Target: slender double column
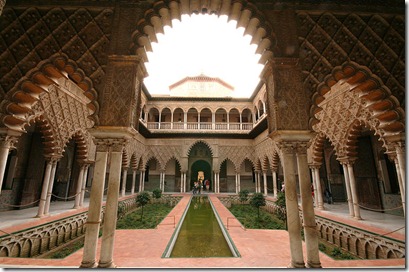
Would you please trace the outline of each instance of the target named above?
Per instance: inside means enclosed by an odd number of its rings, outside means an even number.
[[[139,192],[142,192],[144,189],[145,172],[145,171],[146,170],[142,169],[140,171],[140,179],[139,188]]]
[[[108,186],[106,206],[105,209],[103,227],[103,233],[102,237],[100,259],[98,267],[105,268],[115,268],[116,266],[113,261],[114,242],[116,225],[117,221],[117,216],[119,193],[121,171],[122,157],[122,152],[124,145],[119,139],[112,145],[110,155],[110,162]],[[125,178],[124,183],[126,183],[126,177],[127,169],[123,172],[125,172]]]
[[[88,216],[86,224],[86,230],[84,244],[83,257],[80,268],[92,268],[97,266],[96,261],[98,238],[100,228],[101,218],[101,212],[104,188],[108,155],[108,146],[101,144],[97,146],[95,163],[94,176],[93,182],[91,188],[90,199],[88,212]]]
[[[277,197],[278,190],[277,189],[277,171],[275,170],[272,171],[273,183],[273,196],[276,197]]]
[[[81,192],[83,185],[84,181],[85,183],[84,177],[84,173],[86,168],[86,164],[81,164],[80,166],[80,170],[78,174],[77,182],[76,187],[76,192],[73,209],[78,209],[80,206]]]
[[[287,226],[289,235],[291,256],[291,262],[289,267],[294,268],[301,268],[305,267],[303,257],[301,230],[300,218],[298,208],[298,200],[296,186],[296,175],[295,177],[296,169],[294,168],[295,164],[295,160],[293,145],[286,143],[281,143],[281,150],[283,162],[284,179],[285,187],[285,192],[287,219]]]
[[[306,246],[307,260],[307,267],[314,268],[320,268],[321,266],[319,256],[318,239],[318,235],[317,228],[315,220],[315,216],[311,191],[311,183],[309,169],[307,159],[307,151],[306,144],[299,144],[296,155],[298,172],[300,183],[301,202],[302,208],[303,223],[305,242]]]
[[[343,166],[345,178],[347,193],[348,195],[348,191],[349,189],[348,203],[350,211],[350,215],[353,216],[354,219],[361,220],[360,212],[359,201],[356,185],[356,182],[353,167],[353,163],[355,162],[356,158],[350,158],[344,157],[346,158],[340,158],[339,160]],[[352,206],[351,208],[351,203],[350,198],[352,201]]]
[[[343,168],[345,184],[347,195],[347,200],[348,204],[349,212],[350,217],[354,217],[355,213],[354,212],[354,207],[352,197],[350,179],[349,181],[349,176],[348,172],[347,163],[343,161],[341,161],[342,166]]]
[[[265,171],[263,171],[263,180],[264,190],[264,194],[266,197],[268,193],[267,186],[267,172]]]
[[[316,165],[312,166],[313,175],[315,183],[314,188],[314,195],[316,198],[316,202],[319,210],[324,210],[324,204],[322,191],[320,174],[319,171],[320,166]]]
[[[18,140],[18,136],[16,136],[4,135],[0,136],[0,195],[1,193],[2,183],[3,183],[5,172],[6,167],[9,153],[11,149],[15,148],[15,146]]]
[[[126,167],[124,167],[122,173],[122,184],[121,193],[121,197],[124,197],[125,195],[126,190],[127,174],[128,168]]]
[[[42,190],[39,203],[38,210],[36,217],[43,217],[45,214],[47,199],[49,197],[47,197],[49,190],[51,180],[54,166],[56,165],[56,158],[51,157],[46,159],[46,167],[44,177],[43,179]],[[51,185],[51,189],[52,191],[52,187]],[[55,174],[55,169],[54,172]]]
[[[54,184],[55,180],[55,176],[57,165],[57,160],[61,159],[60,158],[60,157],[53,160],[51,173],[50,175],[50,179],[47,192],[47,196],[44,209],[44,215],[49,215],[49,211],[51,202],[51,198]]]
[[[86,164],[85,166],[83,182],[81,192],[81,194],[79,206],[81,207],[85,206],[83,204],[84,201],[86,188],[88,175],[88,171],[90,164]]]
[[[136,173],[137,169],[136,168],[132,168],[132,183],[131,190],[131,194],[132,196],[135,192],[136,178]]]

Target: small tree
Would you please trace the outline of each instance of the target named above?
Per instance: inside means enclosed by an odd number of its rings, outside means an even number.
[[[160,199],[162,197],[162,193],[161,189],[157,189],[159,188],[155,189],[152,191],[153,198],[156,199]]]
[[[265,206],[266,204],[265,198],[264,197],[262,193],[254,193],[250,201],[250,203],[252,206],[257,208],[258,212],[258,220],[260,220],[259,215],[259,211],[261,206]]]
[[[249,191],[246,188],[245,190],[241,190],[239,193],[239,197],[242,204],[246,201],[248,200]]]
[[[149,203],[150,199],[150,196],[148,192],[142,191],[144,192],[139,193],[136,198],[136,202],[142,207],[141,210],[141,222],[143,219],[143,209],[146,204]]]

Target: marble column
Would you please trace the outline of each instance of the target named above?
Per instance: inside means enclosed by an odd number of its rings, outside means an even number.
[[[254,176],[255,182],[255,192],[258,193],[258,172],[256,171]]]
[[[124,169],[123,167],[122,176],[122,184],[121,193],[121,197],[124,197],[125,195],[126,190],[127,174],[128,169],[126,166]]]
[[[43,217],[44,215],[45,206],[47,197],[48,190],[50,179],[52,169],[53,165],[53,161],[52,158],[48,158],[46,162],[47,163],[43,180],[41,196],[40,195],[40,200],[36,217]]]
[[[277,189],[277,172],[275,171],[272,172],[273,182],[273,196],[276,197],[277,197],[278,190]]]
[[[317,203],[318,209],[323,210],[324,210],[324,204],[322,190],[321,184],[321,180],[319,172],[319,166],[316,166],[315,169],[314,173],[315,173],[316,186],[317,190]]]
[[[298,200],[296,186],[296,179],[294,166],[295,164],[294,151],[291,145],[284,144],[281,149],[283,161],[284,180],[285,188],[285,195],[287,218],[287,223],[289,236],[291,257],[291,262],[289,267],[294,268],[305,268],[303,257],[301,230],[300,218],[298,210]]]
[[[84,179],[85,164],[81,164],[83,165],[80,165],[80,170],[78,174],[77,182],[76,187],[76,192],[73,209],[77,209],[80,207],[81,191],[83,185]]]
[[[139,191],[137,192],[142,192],[143,188],[144,178],[144,170],[140,170],[140,174],[139,179],[140,180],[139,183]]]
[[[257,172],[257,179],[258,183],[257,181],[258,191],[256,192],[261,193],[261,176],[260,172]]]
[[[183,172],[181,172],[181,175],[180,180],[181,178],[180,187],[180,193],[183,193],[183,186],[184,182],[183,177]]]
[[[347,165],[349,178],[351,187],[352,200],[354,209],[354,218],[358,220],[361,220],[359,202],[358,195],[356,187],[356,183],[354,174],[352,162],[349,162]]]
[[[394,157],[393,160],[395,164],[396,172],[398,173],[396,173],[398,180],[399,188],[401,196],[401,200],[404,213],[405,215],[405,183],[407,183],[402,180],[401,174],[399,170],[399,163],[396,157]]]
[[[239,172],[237,175],[237,181],[238,179],[237,185],[238,185],[237,189],[237,193],[239,193],[241,189],[241,176]]]
[[[400,144],[396,146],[396,152],[398,164],[397,172],[399,172],[402,182],[402,186],[401,191],[403,191],[403,197],[402,199],[404,203],[405,195],[406,178],[405,167],[405,145],[404,143],[400,143]]]
[[[317,187],[315,175],[315,169],[314,167],[310,167],[311,174],[312,178],[312,182],[314,194],[314,198],[313,199],[316,206],[318,204],[317,197],[318,199],[317,191]]]
[[[18,137],[14,136],[8,136],[10,135],[5,136],[1,135],[3,136],[0,136],[0,195],[1,193],[2,183],[3,183],[5,172],[6,167],[9,153],[12,148],[15,148],[15,144],[17,143],[18,139]],[[0,13],[1,15],[1,11],[0,9]]]
[[[162,193],[166,192],[165,191],[165,172],[162,172]]]
[[[113,261],[114,242],[115,238],[115,232],[117,220],[117,216],[119,193],[120,179],[121,175],[122,153],[123,146],[119,143],[112,146],[112,149],[110,155],[110,162],[108,186],[107,197],[104,217],[103,228],[103,233],[102,237],[100,259],[98,267],[105,268],[115,268],[116,266]],[[126,185],[126,181],[127,167],[123,172],[123,176],[125,177],[124,182]],[[122,192],[124,193],[124,189]]]
[[[266,196],[268,195],[267,184],[267,172],[263,171],[263,179],[264,191],[264,195]]]
[[[316,226],[312,195],[311,192],[311,186],[310,173],[307,160],[307,149],[306,144],[298,147],[296,155],[297,161],[297,165],[300,183],[301,202],[302,208],[303,225],[304,229],[304,235],[306,247],[307,259],[307,267],[312,268],[321,268],[318,244],[319,244],[317,226]]]
[[[50,175],[50,180],[48,186],[47,196],[44,209],[44,215],[49,215],[49,211],[51,199],[54,183],[56,170],[57,164],[57,159],[55,159],[54,161],[53,159],[52,169]]]
[[[86,164],[85,167],[83,181],[81,192],[81,196],[79,206],[82,207],[83,207],[83,203],[84,201],[86,188],[87,182],[88,172],[90,164]]]
[[[136,168],[132,168],[132,181],[131,194],[132,196],[135,192],[136,178],[136,170],[137,172]]]
[[[351,186],[350,183],[348,170],[347,165],[348,164],[344,162],[340,163],[342,164],[344,174],[345,184],[347,195],[347,199],[349,210],[349,215],[352,217],[354,217],[355,213],[354,212],[354,208],[352,200]]]
[[[94,177],[91,188],[89,207],[88,212],[88,216],[86,224],[86,230],[83,251],[83,257],[80,268],[92,268],[96,267],[96,259],[98,240],[99,231],[100,229],[102,205],[103,196],[108,154],[108,147],[103,145],[97,145],[97,149],[95,162]]]
[[[146,172],[147,171],[143,170],[142,177],[142,191],[144,191],[145,179]]]
[[[238,173],[236,173],[236,194],[240,193],[239,192],[238,190],[239,186],[238,184],[239,180],[238,181],[239,177],[238,179]]]

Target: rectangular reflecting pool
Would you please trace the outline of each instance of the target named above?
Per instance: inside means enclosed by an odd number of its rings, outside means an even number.
[[[207,196],[192,196],[180,222],[173,235],[163,256],[164,257],[239,257],[237,250],[231,240],[210,200]]]

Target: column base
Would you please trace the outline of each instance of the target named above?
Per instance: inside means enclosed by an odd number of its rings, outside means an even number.
[[[114,268],[118,267],[112,262],[114,261],[110,261],[105,263],[106,262],[102,262],[100,261],[98,265],[98,268]]]
[[[363,220],[362,217],[358,216],[359,217],[354,216],[353,218],[357,220]]]
[[[291,261],[289,265],[288,264],[288,268],[305,268],[305,264],[304,262],[300,263],[298,263]]]
[[[319,261],[318,263],[310,262],[307,261],[306,269],[307,268],[322,268],[321,264]]]
[[[96,262],[95,261],[89,262],[83,261],[80,266],[79,268],[96,268],[97,266]]]

